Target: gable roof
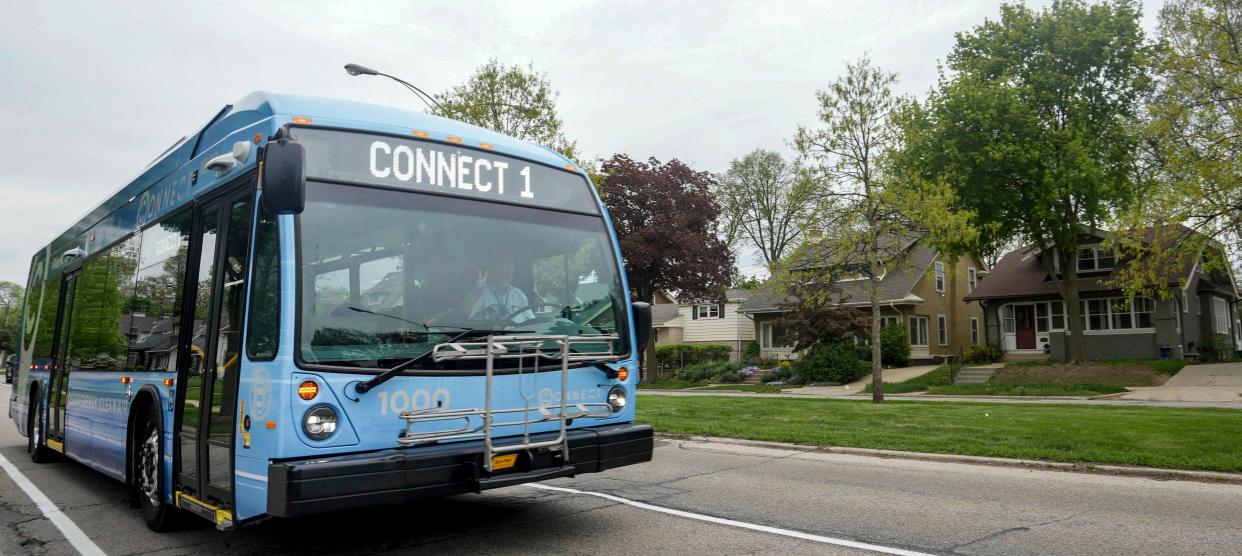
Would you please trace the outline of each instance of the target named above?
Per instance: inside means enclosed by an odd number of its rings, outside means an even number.
[[[964,297],[966,301],[1025,296],[1059,295],[1056,283],[1044,268],[1040,260],[1041,250],[1033,246],[1026,246],[1005,254],[971,293]],[[1187,251],[1179,253],[1155,271],[1167,285],[1175,285],[1188,278],[1196,269],[1200,253]],[[1159,243],[1164,249],[1171,249],[1195,231],[1181,225],[1172,225],[1146,228],[1129,232],[1140,236],[1145,244]],[[1078,277],[1078,292],[1094,292],[1111,291],[1119,289],[1108,284],[1125,268],[1126,261],[1119,261],[1112,270]],[[1119,233],[1094,231],[1083,235],[1102,239],[1107,235]]]
[[[904,236],[886,236],[881,239],[882,248],[890,252],[890,257],[903,254],[909,258],[895,270],[884,275],[880,281],[881,303],[920,304],[923,300],[911,292],[935,260],[937,251],[925,240],[925,234],[913,233]],[[796,298],[787,295],[783,300],[775,289],[766,287],[759,290],[738,309],[742,313],[784,312],[780,305],[797,302]],[[868,280],[862,279],[839,280],[833,285],[841,291],[833,296],[835,301],[846,305],[868,303],[865,288]],[[804,268],[814,268],[814,264],[807,263]]]

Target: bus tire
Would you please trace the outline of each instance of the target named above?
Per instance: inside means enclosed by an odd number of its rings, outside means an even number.
[[[54,455],[51,450],[42,444],[43,403],[37,387],[32,386],[28,405],[27,426],[27,434],[28,442],[27,451],[33,463],[47,463],[53,460]]]
[[[138,443],[134,446],[133,495],[141,508],[144,521],[151,530],[161,532],[172,530],[176,526],[178,510],[167,503],[164,484],[163,445],[163,434],[160,424],[160,417],[154,404],[148,404],[146,415],[139,418],[140,432],[134,439]]]

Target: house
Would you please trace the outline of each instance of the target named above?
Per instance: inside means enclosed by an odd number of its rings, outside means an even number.
[[[1086,357],[1096,359],[1162,357],[1161,346],[1174,358],[1197,355],[1204,342],[1224,339],[1232,346],[1239,345],[1238,286],[1228,270],[1205,270],[1201,253],[1184,253],[1156,277],[1164,286],[1159,295],[1129,299],[1123,291],[1110,285],[1127,263],[1105,246],[1110,233],[1087,229],[1078,237],[1076,264]],[[1066,358],[1068,350],[1067,309],[1044,259],[1053,251],[1030,246],[1010,252],[1000,259],[989,277],[965,299],[982,304],[988,342],[1000,346],[1010,359],[1028,356]],[[1161,242],[1166,250],[1193,233],[1189,228],[1181,226],[1134,232],[1146,243]],[[1060,269],[1054,256],[1053,269]]]
[[[725,294],[725,303],[658,303],[653,306],[653,325],[657,346],[680,343],[728,345],[733,349],[731,359],[738,362],[748,343],[755,339],[755,328],[750,316],[738,311],[753,293],[745,289],[728,289]]]
[[[955,261],[941,255],[930,243],[925,234],[915,233],[903,237],[893,236],[882,239],[890,261],[900,258],[902,262],[881,277],[879,284],[881,295],[881,321],[886,326],[899,323],[907,330],[911,347],[911,360],[932,361],[982,343],[982,311],[977,304],[968,304],[961,299],[973,290],[987,274],[987,268],[977,256],[962,256]],[[797,356],[784,340],[778,321],[787,304],[769,293],[756,295],[742,305],[740,312],[753,316],[762,357],[786,359]],[[865,308],[871,305],[864,289],[867,278],[857,277],[835,281],[833,287],[841,291],[837,298],[842,305]]]

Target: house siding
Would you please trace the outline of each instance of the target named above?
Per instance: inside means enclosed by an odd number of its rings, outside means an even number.
[[[731,360],[740,361],[741,355],[748,343],[756,338],[755,334],[756,328],[750,315],[738,312],[741,302],[729,302],[724,304],[724,311],[722,317],[693,319],[693,312],[696,305],[679,305],[678,316],[668,321],[668,326],[658,326],[656,342],[658,346],[678,343],[727,345],[732,349]]]
[[[978,272],[985,268],[975,257],[962,256],[954,263],[938,255],[911,292],[924,300],[923,304],[902,306],[903,324],[908,326],[908,315],[928,317],[928,352],[925,357],[933,358],[957,354],[959,349],[965,350],[970,348],[970,317],[979,318],[982,325],[983,311],[978,303],[965,303],[962,299],[968,292],[968,268],[974,266]],[[944,315],[948,323],[948,345],[938,345],[937,315]],[[935,286],[935,261],[945,262],[945,292],[938,292]],[[921,358],[924,354],[911,352],[912,358]]]

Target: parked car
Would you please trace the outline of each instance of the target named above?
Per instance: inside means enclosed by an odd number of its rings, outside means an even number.
[[[11,384],[12,383],[17,372],[17,367],[19,360],[17,353],[9,356],[4,363],[5,375],[5,383]]]

